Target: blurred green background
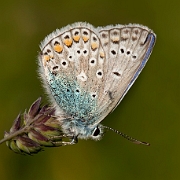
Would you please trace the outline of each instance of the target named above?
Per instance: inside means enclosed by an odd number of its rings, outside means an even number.
[[[176,0],[167,1],[159,0],[143,1],[145,0],[130,0],[126,1],[108,0],[99,0],[84,1],[86,0],[66,1],[49,0],[42,1],[38,0],[34,1],[30,0],[11,0],[7,1],[2,1],[0,7],[0,107],[0,133],[2,138],[5,130],[8,131],[13,121],[19,112],[23,112],[25,108],[29,108],[30,104],[41,95],[45,104],[47,101],[43,89],[37,75],[37,65],[36,61],[39,49],[38,45],[45,36],[56,29],[78,21],[86,21],[96,26],[103,26],[111,24],[119,24],[137,23],[145,25],[153,29],[157,36],[157,42],[153,52],[147,65],[138,79],[116,110],[103,121],[103,124],[112,127],[138,139],[150,142],[152,146],[148,147],[134,144],[129,142],[112,132],[108,132],[101,141],[97,142],[89,140],[87,141],[80,140],[77,145],[57,148],[46,148],[45,151],[33,156],[26,156],[18,155],[9,150],[4,144],[0,145],[0,179],[5,180],[30,180],[34,179],[51,180],[67,180],[71,179],[78,180],[84,179],[89,180],[113,179],[138,180],[159,180],[180,179],[180,145],[179,141],[180,133],[179,129],[180,125],[180,112],[178,103],[180,102],[180,68],[179,47],[178,43],[180,40],[180,1]]]

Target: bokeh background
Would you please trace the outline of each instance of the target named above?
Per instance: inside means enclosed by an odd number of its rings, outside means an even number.
[[[56,29],[78,21],[86,21],[96,26],[103,26],[111,24],[119,24],[137,23],[145,25],[153,29],[157,36],[157,42],[153,52],[147,65],[138,79],[116,110],[103,121],[103,124],[112,127],[138,139],[150,142],[152,146],[148,147],[134,144],[124,139],[112,132],[108,132],[101,141],[97,142],[89,140],[87,141],[80,140],[77,145],[57,148],[46,148],[45,151],[33,156],[28,156],[18,155],[9,150],[4,144],[0,145],[0,179],[5,180],[30,180],[34,179],[51,180],[79,180],[83,179],[90,180],[112,179],[139,180],[159,180],[180,179],[180,145],[179,141],[180,135],[180,112],[179,108],[180,96],[180,59],[179,52],[180,32],[180,1],[176,0],[167,1],[159,0],[143,1],[145,0],[130,0],[126,1],[108,0],[93,0],[89,1],[81,0],[62,1],[58,0],[45,1],[35,0],[10,0],[8,1],[2,1],[0,7],[0,135],[2,139],[4,131],[9,129],[17,114],[30,106],[32,102],[40,96],[43,96],[43,103],[47,102],[43,89],[37,75],[37,65],[36,61],[40,42],[48,34]]]

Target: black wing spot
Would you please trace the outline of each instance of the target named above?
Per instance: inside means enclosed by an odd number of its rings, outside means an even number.
[[[121,76],[121,74],[117,72],[113,72],[113,74],[115,74],[117,76]]]
[[[102,72],[100,71],[96,73],[100,76],[102,76]]]
[[[78,30],[77,32],[76,30],[74,34],[75,36],[79,34]]]
[[[83,32],[84,35],[88,35],[88,32],[86,31]]]
[[[114,35],[116,36],[118,33],[117,31],[114,31],[113,34]]]
[[[134,59],[136,59],[136,56],[134,55],[131,57]]]
[[[63,60],[62,65],[64,65],[65,67],[66,63],[65,60],[64,62]]]
[[[121,53],[123,54],[124,53],[124,49],[120,49]]]
[[[92,38],[94,39],[92,40],[97,41],[97,38],[95,37]]]
[[[87,52],[87,50],[84,50],[83,53],[86,54]]]
[[[95,59],[93,59],[89,62],[92,64],[95,64]]]
[[[107,38],[108,35],[104,33],[102,33],[102,38]]]
[[[96,96],[96,94],[92,94],[92,97],[95,98]]]
[[[79,93],[80,92],[79,89],[76,89],[76,92]]]
[[[65,39],[69,39],[70,38],[69,35],[67,35],[63,38]]]
[[[128,56],[130,53],[130,51],[125,52],[127,53]]]
[[[111,50],[111,53],[114,55],[116,55],[116,51],[115,50]]]
[[[57,70],[59,67],[60,66],[55,66],[54,65],[53,70]]]
[[[60,44],[58,41],[56,41],[55,40],[54,45]]]
[[[110,91],[108,91],[108,94],[111,101],[113,99],[112,92]]]

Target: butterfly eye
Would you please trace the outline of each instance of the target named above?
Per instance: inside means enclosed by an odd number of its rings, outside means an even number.
[[[97,126],[94,130],[92,135],[94,136],[98,136],[100,134],[100,130]]]

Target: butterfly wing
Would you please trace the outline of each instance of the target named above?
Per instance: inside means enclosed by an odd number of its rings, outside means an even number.
[[[97,116],[98,108],[99,94],[103,92],[104,81],[103,74],[105,54],[100,43],[100,40],[98,36],[98,31],[94,27],[89,24],[83,23],[76,23],[72,25],[56,31],[51,34],[42,42],[41,47],[41,53],[39,56],[40,75],[43,80],[45,86],[49,96],[52,101],[57,107],[57,113],[61,115],[65,114],[77,119],[86,120],[87,124],[91,124]]]
[[[114,27],[110,26],[103,28],[99,28],[100,38],[102,45],[106,58],[106,70],[105,74],[106,74],[104,82],[105,86],[104,88],[104,92],[101,97],[99,103],[99,113],[100,115],[98,123],[106,117],[108,113],[114,110],[121,101],[127,92],[133,84],[144,67],[152,51],[153,47],[155,43],[156,36],[151,30],[146,27],[139,25],[131,24],[126,26],[118,25]]]
[[[84,23],[76,23],[56,31],[47,36],[41,45],[41,52],[39,56],[39,71],[49,96],[52,101],[57,107],[57,114],[68,116],[81,120],[87,125],[92,125],[100,122],[117,106],[133,83],[138,76],[147,61],[153,47],[155,40],[155,35],[148,28],[137,25],[133,25],[123,26],[119,25],[114,27],[111,26],[103,28],[95,29],[92,25]]]

